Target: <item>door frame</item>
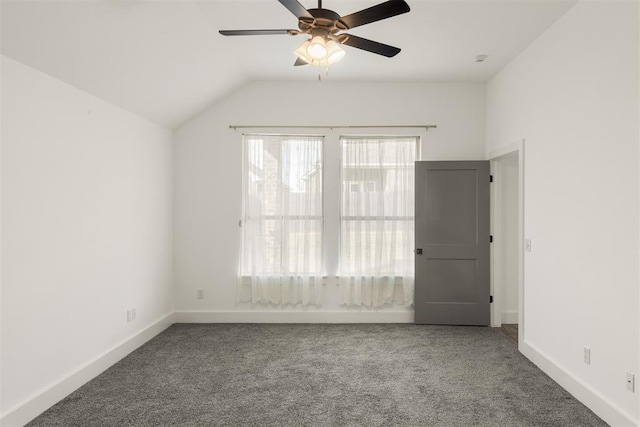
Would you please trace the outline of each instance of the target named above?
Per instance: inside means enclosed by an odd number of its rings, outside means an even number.
[[[494,177],[494,182],[499,181],[498,170],[498,162],[507,157],[518,156],[518,348],[521,348],[525,336],[524,307],[525,290],[524,285],[524,192],[525,139],[508,144],[487,153],[487,158],[490,162],[491,173]],[[495,300],[501,300],[504,296],[500,294],[499,288],[496,283],[494,272],[498,270],[503,260],[495,255],[500,252],[500,239],[496,239],[491,246],[491,273],[490,278],[491,293]],[[491,227],[492,236],[501,222],[500,207],[502,200],[499,194],[497,185],[492,185],[490,191]],[[498,304],[494,304],[491,310],[491,327],[501,327],[501,315]]]

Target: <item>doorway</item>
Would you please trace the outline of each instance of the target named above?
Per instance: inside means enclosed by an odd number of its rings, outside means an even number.
[[[524,207],[523,186],[524,172],[524,140],[489,154],[493,179],[491,193],[491,231],[493,238],[492,252],[491,285],[493,300],[491,315],[491,326],[502,327],[507,334],[516,337],[512,334],[517,328],[517,343],[521,343],[524,336],[524,293],[523,278],[524,220],[523,215]]]

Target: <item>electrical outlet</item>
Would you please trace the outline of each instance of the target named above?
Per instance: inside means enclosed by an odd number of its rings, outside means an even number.
[[[532,250],[532,243],[530,238],[525,238],[525,251],[527,252],[531,252]]]
[[[626,389],[633,393],[635,392],[635,375],[632,371],[627,371],[626,374]]]
[[[591,361],[591,353],[590,355],[591,350],[590,348],[585,346],[583,350],[583,359],[584,363],[590,365]]]
[[[203,299],[205,298],[204,294],[204,290],[202,289],[198,289],[197,292],[197,299]]]

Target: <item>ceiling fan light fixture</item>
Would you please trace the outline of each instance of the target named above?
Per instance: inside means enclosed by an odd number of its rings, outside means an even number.
[[[324,37],[320,36],[315,36],[311,39],[310,44],[306,47],[306,52],[313,60],[322,60],[326,58],[328,53]]]
[[[343,49],[335,41],[331,40],[326,41],[325,46],[326,54],[320,59],[316,59],[309,54],[309,49],[313,44],[313,39],[307,40],[297,49],[294,52],[298,58],[308,64],[320,67],[325,67],[335,63],[344,57],[345,53]]]

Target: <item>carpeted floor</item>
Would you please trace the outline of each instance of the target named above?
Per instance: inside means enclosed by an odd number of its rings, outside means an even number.
[[[499,329],[507,339],[510,342],[517,348],[518,344],[518,324],[503,324]]]
[[[281,324],[176,324],[28,424],[32,426],[121,426],[298,425],[507,426],[602,426],[606,424],[517,352],[501,332],[490,328],[433,326],[420,326],[403,324],[353,325]]]

